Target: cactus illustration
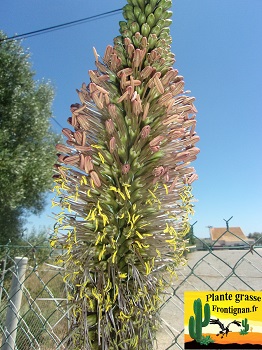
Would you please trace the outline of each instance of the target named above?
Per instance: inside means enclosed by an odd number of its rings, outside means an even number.
[[[245,328],[241,329],[240,334],[240,335],[244,335],[248,334],[249,326],[247,318],[246,318],[242,320],[242,326]]]
[[[200,298],[194,300],[193,308],[194,308],[195,317],[191,316],[189,320],[189,332],[190,336],[198,342],[200,342],[202,338],[202,327],[206,327],[209,323],[210,319],[210,307],[208,303],[207,302],[204,306],[204,320],[202,320],[202,302]]]

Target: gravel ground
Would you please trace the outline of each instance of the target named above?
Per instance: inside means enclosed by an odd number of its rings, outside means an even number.
[[[172,284],[171,288],[167,291],[166,302],[161,311],[162,327],[158,333],[156,349],[161,350],[184,349],[184,336],[183,331],[184,327],[183,300],[184,291],[194,291],[217,290],[223,291],[246,290],[262,290],[262,248],[256,248],[252,253],[247,250],[217,250],[212,252],[212,254],[207,251],[199,251],[193,252],[188,255],[188,265],[177,270],[178,278]]]

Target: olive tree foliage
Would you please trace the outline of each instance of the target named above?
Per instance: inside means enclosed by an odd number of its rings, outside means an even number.
[[[29,212],[37,214],[44,208],[46,191],[52,186],[52,170],[55,159],[55,145],[59,139],[51,130],[50,119],[52,115],[51,106],[53,99],[53,87],[48,83],[43,82],[39,83],[34,80],[34,73],[31,66],[29,54],[23,49],[19,41],[7,41],[4,33],[0,31],[0,215],[1,243],[12,237],[17,237],[23,225],[22,215]]]
[[[254,239],[256,243],[258,243],[262,244],[262,232],[252,232],[254,233],[249,233],[248,236],[248,238],[253,239]]]
[[[12,208],[2,205],[1,204],[0,211],[0,246],[4,245],[9,242],[10,239],[11,243],[16,242],[17,242],[21,235],[25,221],[23,213],[23,210],[20,208]],[[1,252],[1,247],[0,250]]]

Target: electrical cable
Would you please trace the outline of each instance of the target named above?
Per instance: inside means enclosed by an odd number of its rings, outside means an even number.
[[[37,30],[22,34],[12,36],[12,37],[5,38],[0,40],[0,42],[5,41],[9,41],[23,38],[27,38],[38,35],[44,34],[53,31],[76,25],[78,25],[82,23],[94,20],[102,17],[106,17],[112,15],[113,15],[122,11],[122,7],[121,9],[112,10],[101,14],[95,15],[81,19],[72,21],[57,25]]]
[[[95,15],[81,19],[72,21],[57,25],[33,31],[27,33],[21,34],[6,38],[0,40],[0,42],[7,41],[9,41],[19,39],[26,38],[51,32],[57,30],[63,29],[63,28],[81,24],[90,21],[104,17],[105,17],[116,14],[122,11],[122,7],[121,9],[118,9],[102,13],[102,14]],[[63,127],[53,116],[51,117],[56,124],[63,129]]]
[[[51,120],[52,118],[54,122],[62,129],[64,128],[55,118],[54,116],[51,116]]]

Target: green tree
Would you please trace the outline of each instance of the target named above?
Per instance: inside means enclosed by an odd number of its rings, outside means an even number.
[[[262,243],[262,233],[258,232],[252,232],[254,233],[249,233],[248,236],[248,238],[253,239],[256,241],[260,241],[258,242]]]
[[[55,144],[58,138],[50,129],[51,106],[53,99],[53,89],[49,83],[37,83],[34,79],[35,74],[32,70],[29,54],[23,49],[19,41],[7,41],[4,33],[0,31],[0,211],[1,243],[6,243],[8,239],[18,237],[22,226],[22,217],[27,212],[39,213],[44,208],[46,191],[52,186],[52,169],[55,159]]]
[[[189,217],[193,212],[191,185],[197,178],[194,168],[188,165],[195,160],[199,150],[195,145],[199,138],[195,132],[195,115],[194,98],[188,96],[184,89],[183,77],[172,67],[175,60],[170,48],[171,0],[129,0],[123,9],[124,21],[120,22],[120,35],[114,39],[114,46],[107,46],[102,62],[94,49],[97,70],[88,72],[92,82],[83,85],[78,93],[81,103],[71,105],[70,129],[63,129],[63,133],[67,138],[67,146],[58,144],[57,149],[61,152],[56,177],[57,202],[62,208],[58,218],[52,245],[63,248],[64,253],[61,257],[65,264],[65,280],[73,286],[67,296],[72,304],[71,338],[66,349],[83,350],[104,350],[109,349],[152,350],[156,330],[158,326],[161,295],[169,274],[173,274],[178,264],[184,263],[183,254],[185,246],[184,236],[190,231]]]
[[[12,208],[5,206],[1,204],[0,209],[0,245],[5,245],[9,240],[9,239],[13,241],[17,241],[21,235],[21,233],[23,229],[24,222],[23,213],[22,209],[18,208]]]

